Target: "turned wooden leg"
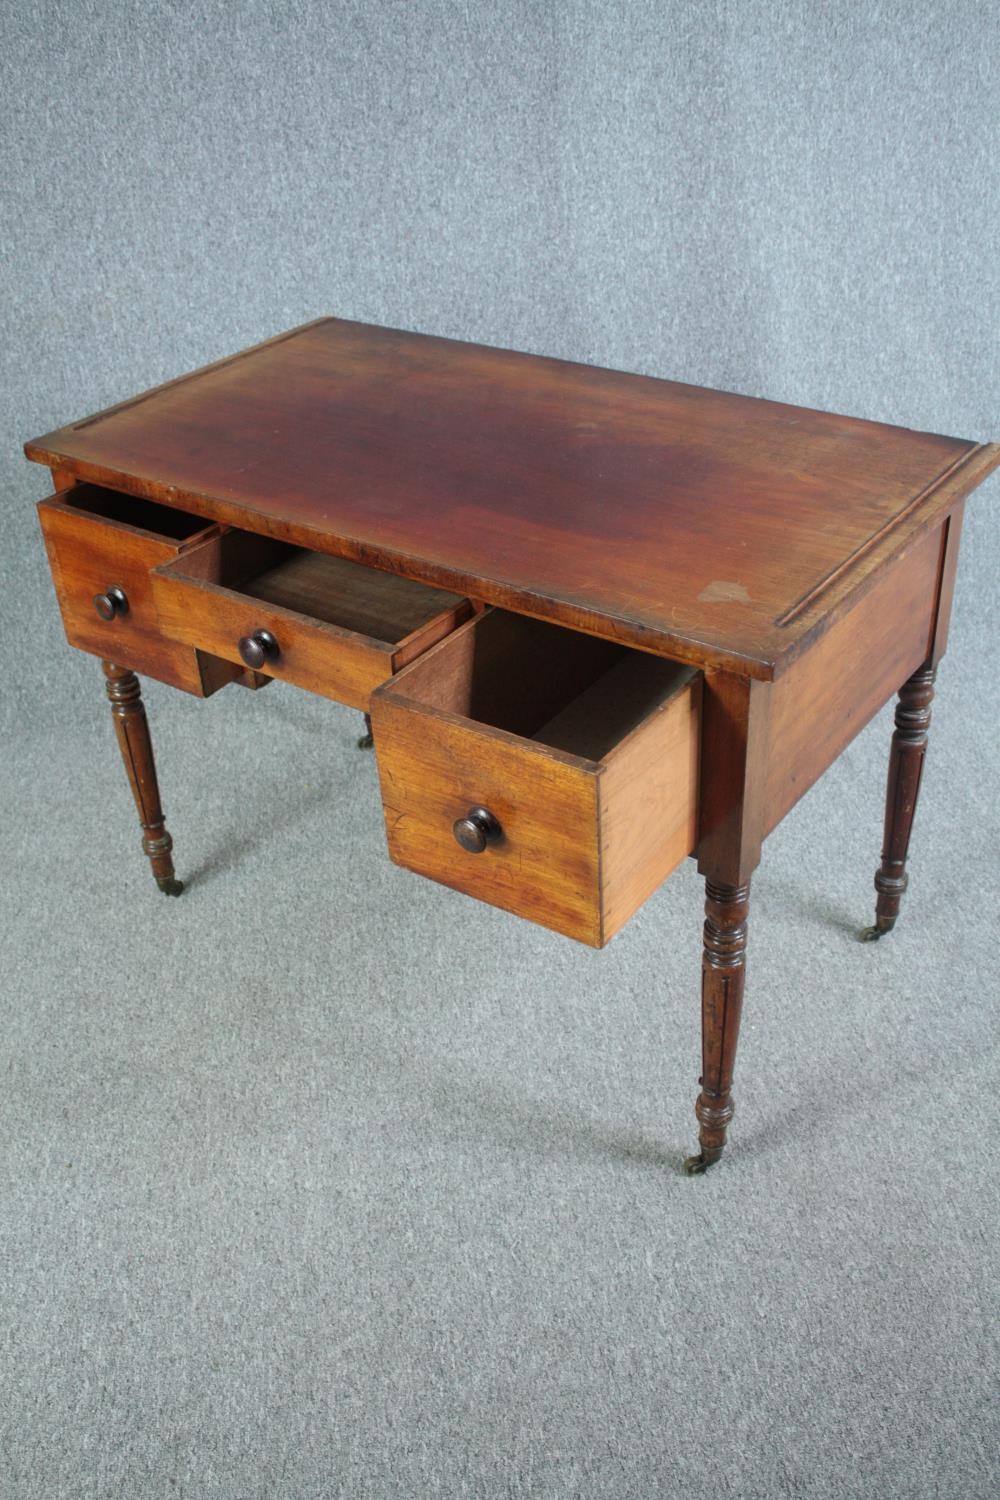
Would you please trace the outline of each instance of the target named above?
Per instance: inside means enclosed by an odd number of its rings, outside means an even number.
[[[371,749],[373,745],[372,725],[370,715],[366,712],[364,716],[365,726],[365,734],[357,740],[357,745],[359,749]]]
[[[862,931],[862,940],[876,940],[893,928],[908,881],[905,867],[925,756],[934,690],[935,667],[924,665],[900,688],[895,714],[895,729],[892,739],[887,787],[882,862],[874,878],[877,896],[875,925]]]
[[[150,862],[153,874],[161,891],[169,895],[180,895],[184,886],[175,876],[171,855],[172,839],[165,827],[148,724],[138,678],[132,671],[109,661],[102,661],[102,668],[107,679],[106,688],[119,745],[143,830],[142,847]]]
[[[731,1087],[743,1000],[750,883],[734,887],[706,880],[705,920],[702,971],[702,1063],[701,1092],[694,1108],[699,1124],[700,1153],[687,1159],[684,1170],[689,1174],[700,1174],[721,1157],[726,1141],[727,1128],[734,1114]]]

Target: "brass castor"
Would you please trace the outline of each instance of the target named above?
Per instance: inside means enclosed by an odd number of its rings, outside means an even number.
[[[170,877],[157,877],[157,885],[161,892],[170,896],[178,896],[184,891],[184,885],[182,881],[172,876]]]
[[[709,1167],[719,1160],[721,1152],[710,1155],[701,1152],[686,1159],[683,1170],[686,1175],[703,1175]]]
[[[857,934],[860,942],[874,942],[891,932],[895,924],[895,918],[891,919],[877,919],[876,924],[863,929]]]
[[[357,741],[357,748],[361,750],[368,750],[373,748],[373,741],[371,720],[369,715],[365,713],[365,733]]]

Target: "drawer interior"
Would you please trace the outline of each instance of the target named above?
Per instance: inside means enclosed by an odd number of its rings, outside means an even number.
[[[585,759],[601,761],[623,740],[674,694],[680,682],[690,677],[690,669],[682,665],[624,648],[618,660],[531,736],[535,740]]]
[[[234,529],[224,532],[170,567],[172,576],[182,575],[381,641],[398,642],[418,631],[443,612],[464,602],[461,596],[324,553],[320,553],[259,535]]]
[[[679,683],[691,675],[688,667],[541,621],[493,609],[448,639],[447,643],[410,666],[390,691],[477,723],[492,726],[590,761],[600,761],[676,691]]]
[[[145,531],[176,541],[184,541],[207,529],[212,523],[183,511],[151,501],[90,484],[79,484],[62,492],[59,498],[68,509]]]

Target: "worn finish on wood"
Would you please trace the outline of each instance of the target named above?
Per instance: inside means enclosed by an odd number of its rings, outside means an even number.
[[[390,854],[398,864],[595,946],[603,946],[694,846],[696,827],[700,679],[689,670],[519,617],[489,611],[468,623],[373,695],[371,707]],[[457,831],[475,808],[487,809],[500,829],[496,838],[459,849]]]
[[[999,448],[665,381],[327,318],[27,444],[27,456],[59,469],[195,510],[200,514],[437,583],[470,595],[684,660],[767,679],[784,668],[881,565],[920,531],[936,523],[1000,460]]]
[[[707,880],[702,971],[702,1065],[701,1092],[694,1107],[699,1124],[700,1153],[688,1159],[684,1168],[689,1175],[701,1173],[721,1156],[734,1110],[731,1090],[743,1001],[750,885],[730,886]]]
[[[419,708],[380,693],[372,698],[372,716],[389,852],[395,863],[594,946],[601,946],[597,792],[597,778],[564,754],[452,716],[422,713]],[[505,831],[500,844],[482,859],[462,854],[453,837],[453,825],[472,805],[488,805]]]
[[[161,630],[176,640],[207,649],[222,658],[251,665],[254,669],[365,711],[373,689],[473,613],[470,601],[334,557],[310,555],[268,538],[234,531],[213,536],[151,573],[152,587]]]
[[[939,577],[942,563],[943,532],[940,528],[923,536],[905,555],[887,568],[868,592],[772,688],[770,747],[764,770],[765,831],[774,827],[898,689],[899,684],[928,657],[934,634]]]
[[[227,662],[212,658],[166,638],[161,631],[152,597],[150,570],[158,564],[174,559],[189,539],[215,529],[209,522],[193,521],[163,507],[141,507],[135,514],[145,525],[136,527],[120,519],[121,501],[131,504],[127,497],[112,496],[84,484],[40,502],[38,512],[69,644],[102,657],[113,657],[120,664],[203,697],[242,675]],[[127,610],[103,619],[95,606],[95,596],[119,587],[127,598]],[[173,536],[147,529],[158,522]]]
[[[153,875],[160,890],[169,895],[180,895],[184,886],[175,876],[172,858],[172,839],[165,826],[148,724],[138,679],[134,673],[117,663],[104,660],[102,666],[106,679],[106,689],[119,746],[143,830],[142,849],[149,859]]]
[[[897,919],[902,897],[908,886],[906,863],[913,821],[919,794],[930,723],[936,668],[926,664],[908,679],[900,689],[895,715],[895,729],[892,738],[886,800],[882,861],[874,880],[877,896],[875,925],[861,933],[864,940],[876,939],[892,929]]]
[[[298,548],[280,547],[271,565],[236,587],[253,597],[363,635],[392,642],[403,642],[423,630],[446,609],[461,610],[466,603],[460,596],[343,559]]]

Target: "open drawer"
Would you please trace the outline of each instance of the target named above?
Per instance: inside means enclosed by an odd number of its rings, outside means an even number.
[[[598,947],[603,947],[696,843],[701,677],[694,669],[528,618],[488,609],[373,694],[371,710],[390,854],[395,862],[482,900]]]
[[[38,512],[68,641],[74,646],[202,696],[233,679],[248,680],[248,674],[225,661],[213,660],[161,636],[150,582],[150,569],[175,558],[219,529],[212,523],[183,511],[87,483],[80,482],[40,502]]]
[[[367,712],[371,690],[455,628],[474,611],[466,598],[340,558],[313,551],[235,528],[221,532],[154,571],[152,582],[162,632],[173,638]]]

